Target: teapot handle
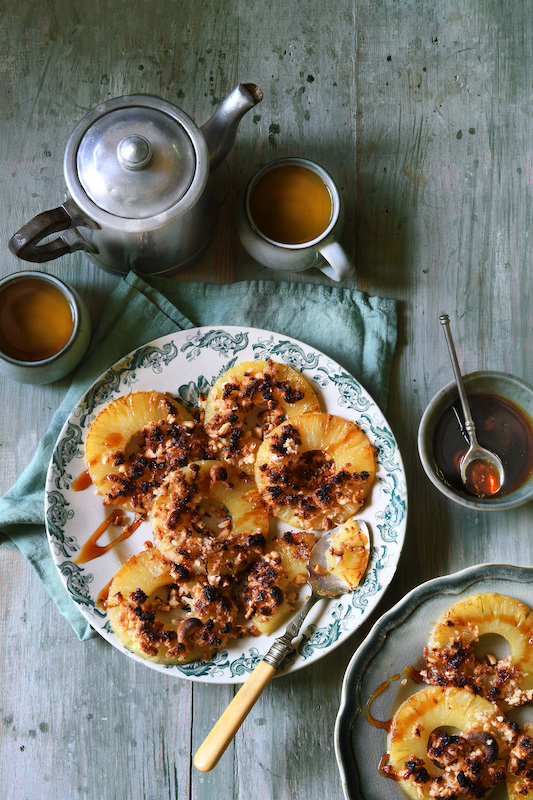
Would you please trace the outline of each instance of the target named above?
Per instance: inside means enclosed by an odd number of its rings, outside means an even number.
[[[9,249],[15,255],[24,260],[36,263],[41,263],[49,261],[79,249],[85,248],[86,244],[82,238],[74,240],[69,235],[70,243],[63,238],[59,237],[45,244],[39,244],[48,235],[69,229],[73,223],[73,219],[64,206],[59,207],[40,213],[28,222],[16,233],[12,237],[9,242]]]

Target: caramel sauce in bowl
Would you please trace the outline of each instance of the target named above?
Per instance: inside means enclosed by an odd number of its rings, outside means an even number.
[[[86,352],[90,338],[90,320],[86,306],[74,290],[52,275],[35,271],[23,271],[7,276],[0,281],[0,371],[8,378],[24,383],[43,384],[55,381],[65,376],[80,362]]]
[[[463,377],[480,445],[487,448],[500,457],[504,468],[504,480],[501,487],[491,495],[479,497],[462,484],[460,473],[460,463],[469,446],[466,436],[458,394],[455,382],[449,384],[432,399],[423,414],[418,433],[418,448],[423,468],[431,481],[446,497],[466,507],[489,511],[502,510],[519,506],[533,499],[533,387],[521,379],[502,372],[483,371],[469,374]],[[474,480],[489,480],[491,476],[477,475]]]

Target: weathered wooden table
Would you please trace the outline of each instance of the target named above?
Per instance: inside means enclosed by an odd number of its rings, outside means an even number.
[[[200,124],[238,81],[255,81],[264,91],[264,102],[244,118],[226,173],[228,193],[213,244],[196,265],[179,274],[179,278],[221,282],[258,277],[328,282],[322,274],[275,275],[253,263],[237,242],[234,222],[237,201],[249,176],[264,161],[284,155],[302,155],[318,160],[336,177],[348,214],[343,242],[357,264],[356,286],[365,292],[400,299],[399,339],[387,415],[404,457],[410,497],[408,532],[399,571],[372,621],[420,581],[481,562],[532,563],[531,506],[500,514],[469,512],[444,500],[424,477],[416,450],[417,425],[429,398],[452,377],[438,314],[449,312],[464,370],[499,368],[533,382],[530,257],[531,195],[533,18],[527,0],[474,2],[467,0],[338,0],[334,3],[239,0],[178,0],[71,3],[61,0],[3,0],[0,31],[0,231],[2,276],[25,267],[7,249],[8,239],[28,218],[63,201],[62,157],[68,137],[80,117],[104,99],[135,92],[155,93],[185,109]],[[0,550],[1,656],[0,795],[7,800],[113,800],[177,798],[325,798],[337,800],[344,796],[334,756],[333,732],[345,667],[368,626],[315,666],[271,683],[214,773],[199,774],[190,757],[234,693],[236,687],[195,684],[156,673],[124,657],[99,638],[80,644],[18,551]],[[68,378],[47,387],[30,387],[0,379],[1,447],[0,492],[7,490],[26,466],[68,386]],[[115,278],[89,265],[79,253],[50,263],[44,268],[74,285],[87,301],[95,324]]]

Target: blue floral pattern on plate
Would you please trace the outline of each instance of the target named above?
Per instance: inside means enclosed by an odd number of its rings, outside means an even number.
[[[301,342],[264,330],[233,327],[204,327],[178,332],[158,339],[135,350],[106,371],[90,388],[71,413],[57,441],[48,472],[46,490],[46,525],[51,551],[64,584],[81,612],[101,635],[118,649],[151,668],[191,680],[215,683],[238,683],[244,681],[283,629],[271,636],[238,640],[214,655],[210,661],[164,667],[144,661],[123,648],[111,630],[106,616],[97,605],[96,600],[120,566],[151,537],[150,523],[144,521],[131,537],[92,561],[79,565],[74,562],[81,547],[110,513],[92,490],[73,491],[74,480],[86,469],[83,457],[85,436],[92,422],[105,405],[115,398],[133,391],[166,391],[188,406],[194,406],[221,374],[239,361],[270,358],[290,364],[314,384],[325,411],[354,420],[363,428],[376,448],[378,460],[377,480],[360,516],[369,526],[372,538],[371,559],[364,582],[356,592],[317,606],[311,612],[281,671],[292,672],[318,659],[340,644],[357,629],[376,606],[395,572],[404,541],[407,510],[407,495],[404,469],[395,439],[381,411],[358,381],[325,355]],[[280,531],[279,522],[272,520],[275,531]],[[105,543],[106,531],[98,542]],[[302,602],[308,592],[303,589]]]

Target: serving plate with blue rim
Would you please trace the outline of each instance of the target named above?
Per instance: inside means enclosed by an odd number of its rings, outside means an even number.
[[[104,554],[84,564],[74,563],[81,548],[112,512],[90,486],[82,492],[73,490],[74,481],[85,471],[84,442],[88,429],[99,412],[112,400],[133,391],[157,391],[169,393],[186,406],[198,406],[198,400],[225,371],[241,361],[270,358],[294,366],[311,382],[321,401],[323,410],[357,422],[377,449],[378,471],[370,496],[359,513],[371,531],[371,556],[366,576],[356,592],[315,606],[280,673],[292,672],[314,662],[347,639],[376,607],[395,572],[405,537],[407,506],[406,483],[402,460],[392,432],[378,406],[358,381],[329,357],[299,341],[265,330],[225,326],[196,328],[164,336],[136,349],[107,370],[88,390],[68,418],[58,438],[46,478],[46,527],[52,555],[64,585],[91,626],[116,648],[153,669],[195,681],[214,683],[238,683],[244,681],[283,629],[270,636],[249,637],[231,642],[207,661],[196,661],[188,664],[164,666],[145,661],[124,648],[112,631],[106,614],[95,602],[123,563],[153,537],[149,521],[143,522],[131,536],[109,549]],[[102,546],[119,535],[105,531],[97,542]],[[278,527],[278,520],[271,520],[276,533],[288,530],[291,526]],[[301,602],[309,595],[308,587],[303,587]]]
[[[414,589],[378,620],[352,657],[345,674],[335,730],[335,749],[346,800],[405,800],[406,796],[395,781],[380,774],[380,762],[387,749],[387,731],[374,726],[367,720],[367,711],[374,720],[386,721],[391,719],[395,711],[407,697],[424,687],[404,675],[407,667],[421,668],[423,664],[422,654],[433,627],[442,614],[453,604],[473,593],[495,592],[515,598],[533,609],[533,567],[521,567],[504,564],[480,564],[456,573],[427,581]],[[526,706],[508,714],[521,724],[525,715],[531,715],[531,708]],[[508,797],[505,786],[498,786],[490,794],[491,800],[503,800]],[[384,689],[368,704],[380,687]],[[500,658],[506,653],[495,653]]]

